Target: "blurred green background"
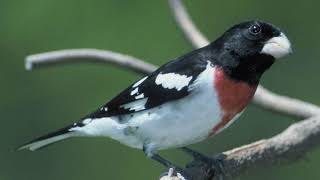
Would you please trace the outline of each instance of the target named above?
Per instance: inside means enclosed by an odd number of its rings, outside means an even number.
[[[159,65],[193,49],[190,43],[186,41],[174,22],[166,1],[137,0],[133,1],[105,0],[34,0],[22,1],[0,0],[0,79],[2,83],[0,91],[1,126],[0,137],[0,180],[67,180],[71,179],[84,180],[128,179],[133,180],[156,179],[164,168],[155,162],[147,159],[141,151],[128,148],[116,142],[103,138],[81,138],[64,141],[41,151],[33,152],[26,151],[18,152],[12,151],[15,147],[35,137],[56,129],[75,121],[104,103],[141,76],[111,66],[87,64],[78,64],[54,67],[28,72],[24,68],[24,58],[30,54],[54,50],[72,48],[96,48],[107,49],[129,54]],[[207,37],[213,40],[232,25],[248,19],[261,19],[269,21],[281,27],[292,41],[295,54],[276,64],[265,76],[262,82],[265,86],[279,93],[309,101],[316,104],[320,104],[319,90],[320,40],[319,6],[320,2],[315,0],[293,1],[270,0],[266,1],[246,0],[237,1],[223,0],[187,0],[186,6],[195,22]],[[221,134],[210,140],[191,146],[195,149],[210,154],[219,152],[277,134],[291,124],[294,120],[250,106],[241,119]],[[246,173],[237,179],[261,180],[278,179],[298,180],[303,179],[319,179],[320,149],[308,153],[308,159],[284,166],[277,166],[266,169],[255,169]],[[177,150],[168,150],[161,153],[171,160],[182,164],[191,159]]]

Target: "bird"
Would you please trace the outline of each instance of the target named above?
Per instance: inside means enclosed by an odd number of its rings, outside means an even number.
[[[105,104],[101,106],[95,111],[76,122],[61,129],[35,139],[19,147],[18,150],[28,149],[34,151],[63,140],[74,137],[108,137],[130,147],[143,150],[147,157],[157,161],[167,167],[172,167],[176,165],[159,155],[159,151],[174,148],[179,148],[194,155],[200,155],[195,151],[193,151],[186,146],[203,141],[221,132],[234,122],[243,112],[252,99],[262,76],[277,60],[292,53],[291,44],[285,33],[273,24],[259,20],[252,20],[239,23],[226,30],[221,36],[207,45],[174,59],[163,65],[150,74],[133,83]]]

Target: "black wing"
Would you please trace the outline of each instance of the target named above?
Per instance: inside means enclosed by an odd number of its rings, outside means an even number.
[[[111,116],[128,114],[145,110],[164,104],[164,103],[182,98],[191,93],[188,87],[198,76],[201,72],[205,70],[206,66],[208,63],[208,59],[201,52],[201,48],[190,53],[176,59],[162,66],[151,74],[136,82],[130,86],[98,110],[84,118],[96,118],[109,117]],[[187,85],[180,89],[174,88],[166,88],[156,83],[156,79],[159,74],[167,74],[172,73],[186,77],[191,78],[191,79]]]

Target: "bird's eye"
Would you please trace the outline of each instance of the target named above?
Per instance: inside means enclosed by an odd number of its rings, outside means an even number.
[[[249,29],[249,32],[253,35],[258,35],[261,31],[261,27],[259,25],[255,24],[256,25],[252,25]]]

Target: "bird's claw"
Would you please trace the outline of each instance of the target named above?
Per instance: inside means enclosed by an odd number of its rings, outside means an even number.
[[[211,166],[213,170],[215,175],[217,175],[221,177],[224,177],[226,173],[225,174],[224,163],[223,165],[224,159],[224,155],[222,154],[217,155],[213,157],[210,157],[201,153],[198,152],[186,147],[183,147],[182,150],[193,157],[196,160],[200,161],[205,164]]]
[[[184,169],[177,167],[170,167],[168,171],[161,174],[160,177],[176,177],[180,180],[192,180],[190,179],[189,179],[187,173]]]
[[[224,156],[222,154],[218,154],[220,155],[217,155],[212,158],[211,159],[211,164],[214,170],[214,172],[215,174],[221,176],[219,177],[224,177],[226,175],[223,162],[224,162]]]

